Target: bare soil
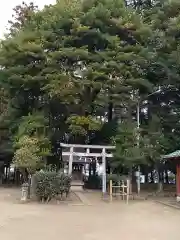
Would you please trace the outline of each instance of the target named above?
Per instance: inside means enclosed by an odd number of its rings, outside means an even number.
[[[36,203],[30,204],[19,204],[17,200],[19,196],[19,190],[5,189],[0,189],[0,239],[5,240],[46,240],[55,239],[70,240],[74,239],[81,240],[121,240],[180,240],[179,224],[180,222],[180,211],[175,209],[171,208],[149,201],[130,201],[129,205],[121,201],[116,201],[112,203],[106,203],[100,200],[100,196],[98,193],[84,194],[92,204],[91,206],[85,205],[81,206],[58,204],[60,205],[46,204],[40,204]]]

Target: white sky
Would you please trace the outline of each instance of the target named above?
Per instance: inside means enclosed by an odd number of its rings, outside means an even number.
[[[17,5],[21,4],[23,1],[23,0],[5,0],[1,3],[0,12],[0,37],[2,37],[4,33],[9,19],[11,19],[11,17],[13,13],[12,9]],[[41,8],[45,5],[52,4],[53,4],[57,1],[55,0],[24,0],[25,3],[33,2]]]

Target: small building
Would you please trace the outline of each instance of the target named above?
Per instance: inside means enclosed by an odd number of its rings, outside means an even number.
[[[168,160],[169,160],[173,161],[176,165],[176,191],[177,201],[180,202],[180,150],[178,150],[174,152],[163,156],[163,159]]]

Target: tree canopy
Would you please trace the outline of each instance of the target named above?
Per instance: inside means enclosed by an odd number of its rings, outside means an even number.
[[[1,116],[1,130],[0,155],[7,156],[4,152],[11,146],[8,157],[12,159],[13,155],[20,156],[24,150],[25,146],[13,147],[24,137],[37,140],[41,139],[48,140],[48,148],[51,153],[46,156],[50,162],[58,162],[60,157],[60,142],[75,143],[82,143],[117,144],[116,158],[123,165],[125,161],[127,166],[141,163],[150,164],[145,158],[152,158],[179,148],[180,129],[179,116],[179,73],[179,35],[180,5],[179,1],[141,0],[134,1],[116,0],[86,0],[82,1],[74,0],[60,0],[54,5],[46,6],[43,10],[39,10],[33,3],[15,7],[14,19],[10,23],[9,32],[1,43],[0,52]],[[140,101],[140,138],[149,143],[137,148],[136,123],[136,103]],[[158,129],[158,135],[154,135],[152,125],[155,125],[153,117],[157,111],[159,120]],[[147,151],[147,147],[153,146],[153,151]],[[162,138],[161,145],[157,139]],[[1,148],[5,142],[7,147]],[[155,94],[150,94],[158,90]]]

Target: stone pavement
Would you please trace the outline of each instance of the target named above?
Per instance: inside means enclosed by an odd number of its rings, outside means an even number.
[[[83,240],[117,240],[121,239],[126,240],[179,240],[180,238],[179,226],[180,220],[180,213],[178,210],[171,208],[149,201],[131,201],[128,205],[122,202],[106,203],[89,198],[94,203],[90,206],[86,205],[80,206],[76,206],[60,204],[58,205],[33,203],[31,204],[18,204],[20,203],[10,201],[5,193],[3,194],[0,188],[0,239],[9,240],[47,240],[54,239],[70,240],[74,239]]]

